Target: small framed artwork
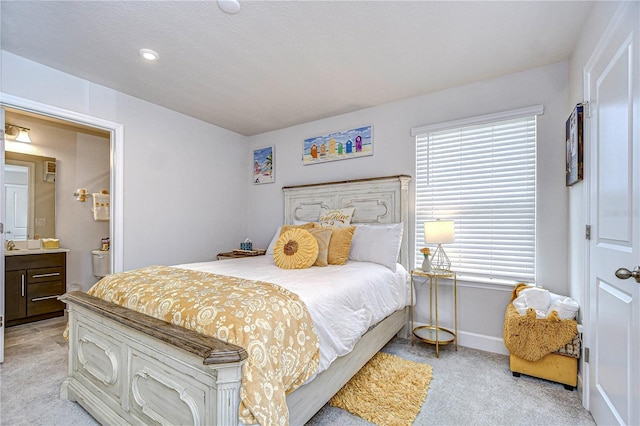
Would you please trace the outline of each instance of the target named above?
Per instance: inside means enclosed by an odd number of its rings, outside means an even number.
[[[571,186],[578,182],[583,180],[583,106],[578,103],[566,123],[566,186]]]
[[[304,140],[303,147],[303,164],[307,165],[339,160],[373,155],[372,125],[356,128],[350,130],[331,133],[326,135],[309,138]]]
[[[268,146],[270,147],[260,148],[253,151],[253,184],[259,184],[272,183],[275,181],[274,170],[274,146]]]

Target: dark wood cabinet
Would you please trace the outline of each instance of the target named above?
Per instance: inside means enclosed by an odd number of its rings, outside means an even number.
[[[9,323],[14,320],[26,317],[26,270],[18,270],[14,271],[5,271],[5,320]]]
[[[58,301],[57,297],[65,293],[66,289],[66,252],[55,253],[14,255],[5,257],[5,314],[7,327],[20,324],[63,315],[65,306],[62,302]]]

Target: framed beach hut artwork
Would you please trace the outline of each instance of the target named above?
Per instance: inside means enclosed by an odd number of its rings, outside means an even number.
[[[253,151],[253,184],[259,184],[272,183],[275,181],[274,170],[274,146],[268,146],[270,147],[260,148]]]
[[[579,104],[575,108],[566,123],[566,186],[570,186],[578,182],[583,180],[583,106]]]
[[[304,140],[303,147],[303,164],[306,165],[373,155],[372,125],[371,125],[344,131],[336,132],[321,136],[313,137]]]

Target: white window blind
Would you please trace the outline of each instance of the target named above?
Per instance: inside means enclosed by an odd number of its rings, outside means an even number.
[[[536,114],[530,113],[526,116],[444,129],[419,133],[422,129],[416,129],[417,162],[416,179],[416,264],[420,264],[423,256],[419,251],[424,246],[423,221],[436,219],[453,219],[455,223],[455,242],[443,246],[459,277],[499,283],[535,282],[535,226],[536,176]]]

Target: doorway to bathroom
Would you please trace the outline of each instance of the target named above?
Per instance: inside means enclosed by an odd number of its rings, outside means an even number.
[[[61,184],[65,176],[72,176],[58,192],[58,198],[63,199],[67,210],[58,208],[58,214],[78,213],[93,220],[91,202],[81,204],[73,195],[78,186],[86,186],[88,191],[100,192],[104,189],[109,191],[111,196],[110,219],[88,249],[76,250],[78,257],[67,262],[70,272],[75,268],[74,263],[84,270],[75,274],[75,279],[72,272],[67,282],[67,290],[86,290],[94,283],[85,278],[87,273],[93,278],[91,249],[100,248],[102,238],[109,237],[111,244],[111,272],[122,271],[122,156],[123,134],[122,125],[8,95],[3,95],[0,105],[8,117],[2,117],[2,127],[11,120],[29,120],[41,123],[43,127],[54,128],[56,132],[76,132],[78,136],[75,145],[76,153],[64,152],[59,155],[57,182]],[[60,245],[64,247],[65,241],[73,241],[74,237],[83,233],[81,224],[70,225],[71,231],[60,230]],[[91,168],[92,161],[102,161],[105,165],[102,172],[97,175],[83,174],[82,169]],[[4,323],[0,323],[0,363],[4,357]],[[4,300],[0,300],[0,314],[4,314]],[[4,295],[4,273],[0,289],[0,294]],[[2,244],[2,257],[4,260],[4,244]],[[4,162],[0,173],[4,174]],[[103,155],[102,160],[95,159]]]
[[[103,130],[88,128],[64,121],[52,119],[38,115],[7,109],[5,113],[5,122],[9,125],[30,129],[31,143],[22,143],[8,138],[5,142],[5,199],[16,203],[5,203],[5,239],[15,241],[16,246],[27,241],[33,246],[39,245],[38,240],[47,241],[54,239],[59,240],[59,248],[68,250],[66,257],[66,291],[85,291],[97,281],[92,271],[92,250],[101,249],[103,240],[110,240],[109,215],[108,209],[110,194],[110,133]],[[36,173],[26,175],[31,178],[30,185],[23,174],[11,171],[20,164],[30,164]],[[55,163],[55,175],[51,177],[43,175],[44,165]],[[101,209],[97,209],[93,200],[99,196]],[[83,190],[84,196],[73,195]],[[16,208],[10,209],[10,204],[14,204]],[[96,211],[105,212],[97,216]],[[28,196],[21,196],[21,190]]]

